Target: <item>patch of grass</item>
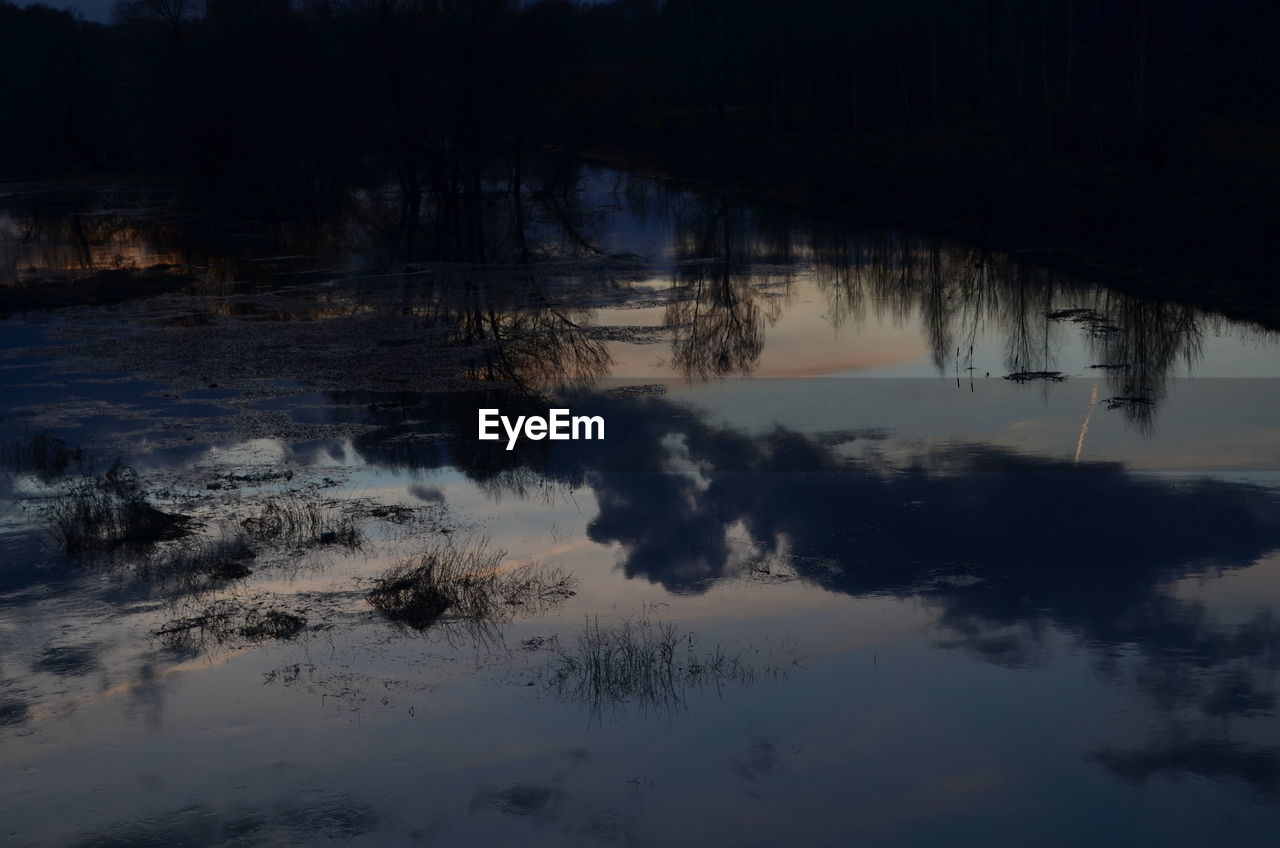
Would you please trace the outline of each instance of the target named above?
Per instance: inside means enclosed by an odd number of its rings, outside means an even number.
[[[174,584],[183,593],[194,593],[224,583],[245,578],[252,573],[250,563],[256,558],[256,553],[243,532],[234,532],[213,538],[185,539],[154,557],[143,560],[134,567],[138,575],[148,582],[159,585]]]
[[[87,479],[72,486],[52,500],[46,511],[46,517],[62,549],[70,556],[79,557],[108,551],[125,544],[148,544],[181,538],[189,533],[190,519],[185,516],[162,511],[150,503],[135,470],[117,460],[104,475]]]
[[[202,650],[217,646],[228,646],[290,640],[297,636],[306,627],[307,619],[303,616],[259,601],[248,603],[235,599],[220,599],[207,604],[197,615],[173,620],[152,633],[168,648]]]
[[[260,540],[287,545],[302,546],[316,544],[333,545],[351,549],[358,548],[363,542],[363,535],[355,518],[323,502],[310,500],[296,494],[285,494],[268,499],[256,514],[243,520],[242,525],[247,532]]]
[[[555,646],[548,679],[552,689],[563,698],[585,704],[595,716],[633,703],[643,711],[673,712],[684,708],[688,690],[732,682],[753,682],[756,672],[738,656],[729,654],[718,644],[709,651],[698,651],[696,636],[690,632],[683,632],[673,623],[652,621],[646,618],[624,620],[614,625],[603,625],[593,617],[578,631],[571,647]]]
[[[30,437],[12,440],[0,450],[0,466],[19,474],[32,474],[44,482],[51,482],[74,470],[84,472],[89,462],[87,453],[81,448],[72,448],[63,440],[47,432],[42,432]]]
[[[493,623],[508,620],[516,608],[540,608],[560,601],[575,594],[576,579],[560,570],[538,563],[529,563],[504,572],[499,567],[507,552],[489,548],[487,540],[482,539],[472,543],[444,542],[415,559],[401,563],[387,570],[366,597],[370,604],[389,619],[417,630],[426,630],[446,615],[473,623]]]

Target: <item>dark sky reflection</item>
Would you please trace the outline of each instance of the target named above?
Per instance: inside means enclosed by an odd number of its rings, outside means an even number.
[[[1135,747],[1101,747],[1085,757],[1127,783],[1170,774],[1240,781],[1262,797],[1275,799],[1280,760],[1275,746],[1219,738],[1229,723],[1274,715],[1280,654],[1280,623],[1265,611],[1232,623],[1204,602],[1178,597],[1174,583],[1187,577],[1213,577],[1249,567],[1280,547],[1280,504],[1273,489],[1208,477],[1172,479],[1130,472],[1120,463],[1077,464],[983,444],[944,444],[906,448],[880,433],[806,434],[783,428],[755,436],[704,419],[665,398],[575,397],[573,409],[603,414],[611,424],[612,450],[587,443],[528,443],[512,452],[438,450],[419,454],[431,466],[448,461],[498,489],[529,476],[592,490],[599,510],[586,527],[591,541],[617,545],[623,573],[680,594],[706,593],[719,578],[740,576],[757,563],[782,560],[801,579],[829,591],[859,597],[881,595],[920,599],[933,614],[932,644],[1002,668],[1029,670],[1049,665],[1056,633],[1090,655],[1097,676],[1140,701],[1157,717]],[[465,432],[475,410],[454,398],[441,430]],[[380,456],[375,434],[357,447],[371,459]],[[403,437],[403,426],[386,430]]]

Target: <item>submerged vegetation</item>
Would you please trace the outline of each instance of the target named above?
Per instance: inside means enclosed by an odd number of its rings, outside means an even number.
[[[76,483],[58,495],[47,508],[46,517],[61,548],[70,556],[78,557],[105,552],[126,544],[148,544],[180,538],[189,532],[191,522],[187,516],[164,512],[150,502],[134,469],[117,460],[104,475],[92,477]]]
[[[270,604],[260,599],[246,602],[233,598],[215,600],[206,605],[195,615],[173,620],[152,633],[168,648],[201,650],[213,647],[251,644],[292,639],[304,630],[308,620],[296,611],[292,612]]]
[[[363,536],[356,518],[331,504],[304,498],[300,495],[292,493],[269,498],[255,514],[242,520],[242,527],[256,539],[284,545],[303,546],[318,544],[333,545],[350,549],[358,548],[362,544]]]
[[[489,547],[486,539],[467,543],[445,542],[434,547],[416,559],[405,561],[385,571],[366,597],[369,603],[390,620],[423,632],[448,615],[451,619],[482,627],[508,620],[516,609],[538,609],[563,600],[575,594],[576,579],[560,570],[541,563],[528,563],[506,571],[500,569],[507,552]]]
[[[183,593],[193,593],[247,577],[253,572],[249,564],[258,556],[244,533],[225,533],[215,538],[184,539],[167,550],[158,553],[153,557],[141,559],[135,566],[135,572],[152,585],[171,585]]]
[[[586,705],[595,717],[632,703],[643,712],[671,713],[684,708],[688,691],[708,687],[717,688],[729,682],[750,683],[756,678],[756,670],[742,661],[739,655],[727,653],[719,643],[709,650],[700,651],[695,633],[682,631],[676,624],[642,618],[602,626],[598,618],[591,618],[576,632],[573,644],[566,648],[556,644],[549,668],[548,684],[560,697]]]

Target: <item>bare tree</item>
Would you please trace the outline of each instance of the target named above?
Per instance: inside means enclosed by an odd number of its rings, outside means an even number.
[[[196,16],[200,0],[118,0],[113,9],[114,20],[129,26],[162,25],[175,30],[181,27],[184,22]]]

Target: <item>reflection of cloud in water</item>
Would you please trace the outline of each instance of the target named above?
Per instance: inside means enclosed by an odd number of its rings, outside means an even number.
[[[137,821],[121,821],[90,833],[71,843],[78,848],[157,848],[173,846],[215,846],[233,844],[315,844],[320,841],[348,840],[374,833],[381,827],[381,814],[370,804],[339,793],[309,797],[305,794],[300,797],[257,806],[219,810],[203,804],[196,804]]]
[[[586,530],[596,544],[619,545],[622,571],[680,593],[703,593],[718,578],[738,576],[752,561],[741,556],[742,539],[756,557],[783,557],[798,577],[831,592],[920,598],[934,613],[934,644],[1006,668],[1041,666],[1051,657],[1052,633],[1064,634],[1092,655],[1100,679],[1136,691],[1171,723],[1244,722],[1275,712],[1274,671],[1280,667],[1280,624],[1264,612],[1236,624],[1219,620],[1211,607],[1175,595],[1178,580],[1248,567],[1280,547],[1280,510],[1274,490],[1215,478],[1168,480],[1129,472],[1121,464],[1059,461],[977,443],[898,451],[891,460],[878,448],[852,456],[843,437],[803,434],[780,428],[757,436],[713,424],[661,397],[575,397],[573,410],[607,416],[612,444],[524,445],[497,458],[475,451],[441,451],[464,472],[500,490],[517,469],[570,487],[589,486],[599,508]],[[1248,749],[1253,774],[1275,757],[1269,748]],[[378,438],[371,433],[359,447],[377,455]],[[1168,759],[1153,774],[1167,774],[1176,760]],[[469,421],[474,409],[452,414]]]
[[[55,647],[46,648],[33,665],[33,670],[63,676],[78,676],[90,673],[98,668],[100,663],[95,650],[87,647],[71,646]]]
[[[520,442],[514,451],[496,450],[473,439],[476,405],[501,403],[492,396],[424,396],[419,406],[356,438],[356,448],[368,461],[416,469],[454,467],[501,492],[506,482],[540,478],[571,487],[589,485],[600,507],[587,532],[596,543],[622,545],[624,571],[679,592],[698,591],[734,570],[731,536],[744,532],[762,555],[788,550],[799,575],[828,589],[853,594],[920,594],[1003,624],[1024,620],[1028,597],[1039,612],[1101,626],[1106,612],[1127,607],[1177,577],[1248,565],[1280,545],[1280,507],[1269,489],[1207,478],[1174,482],[1128,472],[1120,463],[1075,464],[978,444],[947,446],[884,458],[878,449],[852,458],[843,451],[851,441],[883,433],[803,434],[782,428],[758,436],[711,424],[664,398],[581,396],[571,399],[575,413],[604,415],[610,426],[608,443]]]
[[[443,492],[437,487],[428,486],[421,484],[411,484],[408,488],[408,492],[417,499],[424,502],[443,502],[445,499]]]
[[[1141,786],[1154,777],[1179,778],[1189,776],[1217,780],[1241,781],[1267,800],[1280,800],[1280,747],[1252,747],[1246,744],[1226,739],[1174,739],[1166,743],[1131,749],[1107,748],[1089,755],[1089,759],[1101,765],[1118,778]]]
[[[558,763],[550,774],[498,785],[484,785],[473,794],[468,804],[468,811],[472,816],[497,815],[545,834],[557,833],[555,844],[567,844],[636,846],[649,844],[642,832],[644,828],[634,812],[635,798],[628,792],[608,800],[599,794],[603,787],[598,781],[590,782],[592,761],[586,749],[576,748],[560,754]],[[500,844],[522,844],[525,840],[509,836]],[[638,780],[629,781],[629,789],[640,785]],[[525,831],[526,839],[535,840],[531,832]],[[578,786],[571,790],[569,785],[576,782]],[[496,845],[499,839],[490,839]]]
[[[543,815],[553,815],[555,804],[563,798],[564,792],[557,787],[535,784],[518,783],[502,787],[484,787],[473,796],[469,806],[472,812],[487,809],[492,809],[504,814],[518,816]]]
[[[750,733],[748,746],[742,755],[731,760],[729,766],[731,772],[745,780],[752,781],[777,775],[783,770],[782,762],[775,742],[765,737]]]
[[[17,700],[8,699],[0,702],[0,727],[13,727],[21,725],[27,721],[29,710],[29,705]]]

